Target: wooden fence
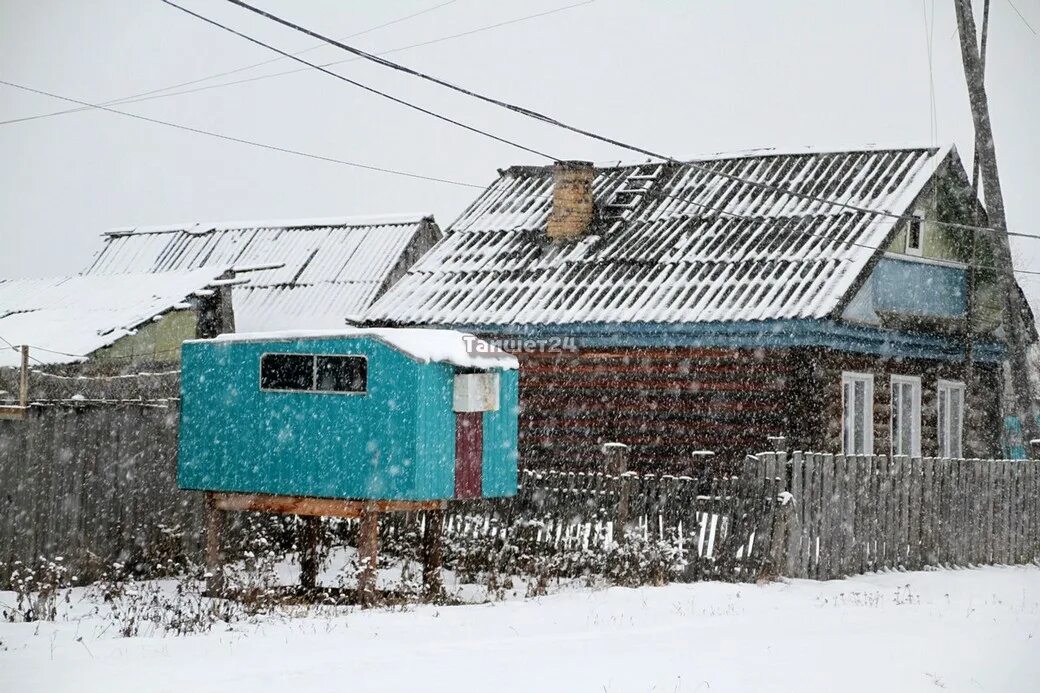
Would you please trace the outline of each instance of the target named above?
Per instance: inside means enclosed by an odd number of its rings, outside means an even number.
[[[682,579],[753,580],[774,571],[781,555],[776,552],[785,548],[772,540],[780,512],[776,499],[780,490],[780,462],[763,464],[749,458],[736,475],[714,478],[626,473],[621,475],[547,470],[521,470],[516,499],[454,503],[444,521],[445,545],[450,552],[453,543],[486,537],[513,544],[526,553],[604,555],[617,550],[626,542],[635,543],[646,551],[670,547],[683,564]],[[401,532],[408,518],[388,518],[387,533]]]
[[[918,569],[928,566],[961,566],[1028,563],[1040,559],[1040,463],[1033,461],[854,456],[794,453],[789,460],[783,455],[760,455],[764,463],[779,468],[794,501],[783,508],[782,520],[787,548],[782,574],[792,577],[827,579],[886,569]]]
[[[1040,464],[1025,461],[857,457],[796,453],[790,456],[764,453],[727,468],[733,472],[701,477],[522,470],[518,496],[512,500],[454,503],[444,522],[446,552],[470,538],[493,538],[542,555],[607,555],[623,546],[671,545],[686,566],[681,579],[751,580],[773,575],[826,579],[886,569],[1029,562],[1040,558]],[[0,584],[4,583],[13,562],[62,557],[73,571],[88,577],[92,567],[107,567],[114,561],[145,563],[199,557],[203,514],[200,494],[181,491],[176,487],[177,402],[160,403],[60,404],[33,408],[23,421],[0,421]],[[391,534],[406,528],[392,519],[386,528]]]
[[[200,495],[178,491],[176,483],[176,458],[178,411],[175,401],[165,405],[127,403],[98,405],[69,403],[33,407],[24,421],[0,421],[0,564],[0,585],[6,579],[13,563],[61,557],[73,573],[111,566],[114,561],[130,562],[182,556],[197,549],[203,516]]]

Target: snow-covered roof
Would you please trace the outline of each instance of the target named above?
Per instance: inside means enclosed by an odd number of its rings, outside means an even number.
[[[209,285],[225,271],[223,266],[186,271],[102,276],[78,276],[51,278],[0,280],[0,337],[14,345],[28,344],[34,363],[56,364],[77,362],[99,349],[112,344],[155,317],[175,308],[183,307],[187,298]],[[0,342],[0,366],[18,366],[21,355],[5,343]]]
[[[104,246],[84,273],[94,276],[136,272],[158,272],[216,266],[240,268],[265,264],[269,268],[248,273],[250,284],[233,292],[237,328],[245,330],[328,328],[343,326],[345,317],[363,312],[440,235],[431,217],[415,214],[314,219],[175,224],[163,226],[115,229],[106,233]]]
[[[290,341],[314,339],[347,338],[367,337],[376,339],[408,355],[421,363],[446,363],[465,368],[497,368],[514,370],[518,368],[518,361],[515,357],[470,334],[453,330],[412,328],[342,328],[334,330],[289,330],[269,332],[221,334],[215,341],[231,342],[254,341]]]
[[[898,220],[770,190],[733,179],[739,178],[867,209],[904,214],[953,149],[922,147],[834,152],[763,153],[711,157],[681,164],[650,163],[596,169],[593,189],[599,220],[590,234],[570,243],[547,241],[545,231],[552,204],[552,167],[514,167],[504,171],[446,232],[445,237],[365,315],[369,320],[401,324],[498,325],[640,322],[710,322],[827,317],[836,307],[876,252],[869,248],[883,244]]]

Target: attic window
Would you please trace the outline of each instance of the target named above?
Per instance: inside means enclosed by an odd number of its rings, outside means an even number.
[[[358,355],[324,355],[268,353],[262,355],[260,367],[260,389],[267,391],[301,391],[331,393],[362,394],[367,393],[367,357]]]
[[[905,252],[911,255],[921,255],[923,250],[923,240],[924,230],[923,219],[919,216],[915,215],[909,221],[907,226]]]

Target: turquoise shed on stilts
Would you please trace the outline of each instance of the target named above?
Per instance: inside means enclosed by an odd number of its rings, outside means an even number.
[[[223,335],[216,339],[185,342],[182,355],[182,393],[178,477],[181,488],[223,493],[262,494],[271,496],[392,501],[421,501],[514,496],[517,485],[518,372],[516,359],[466,334],[450,330],[400,329],[349,329],[333,331]]]

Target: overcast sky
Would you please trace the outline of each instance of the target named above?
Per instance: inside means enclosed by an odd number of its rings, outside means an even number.
[[[951,3],[947,0],[683,1],[596,0],[568,10],[390,54],[393,60],[602,133],[677,157],[761,147],[891,145],[953,142],[970,162],[973,134]],[[256,148],[95,110],[0,126],[0,157],[7,172],[0,190],[0,277],[70,274],[84,268],[108,228],[192,221],[313,217],[402,212],[430,212],[446,227],[479,190],[393,175]],[[548,160],[417,113],[308,68],[302,72],[122,106],[133,113],[313,154],[478,185],[490,183],[499,168],[518,163],[544,164]],[[155,0],[0,0],[0,79],[94,103],[190,81],[278,56]],[[1040,0],[1014,0],[1023,20],[1008,0],[993,0],[987,79],[1009,222],[1014,230],[1040,234],[1040,132],[1040,39],[1026,23],[1040,30]],[[330,36],[343,37],[430,8],[437,8],[349,40],[372,53],[391,50],[570,5],[581,0],[502,2],[423,0],[364,2],[254,0],[263,8]],[[638,155],[539,124],[365,62],[353,61],[332,68],[359,81],[559,158],[635,161]],[[292,52],[317,42],[218,0],[177,0],[190,8]],[[75,107],[65,102],[0,85],[0,121]],[[1040,241],[1014,242],[1017,266],[1040,270]],[[285,59],[195,87],[302,67]],[[321,63],[351,57],[327,45],[302,56]],[[1040,299],[1040,281],[1033,277],[1026,291]],[[930,74],[935,93],[933,126]]]

